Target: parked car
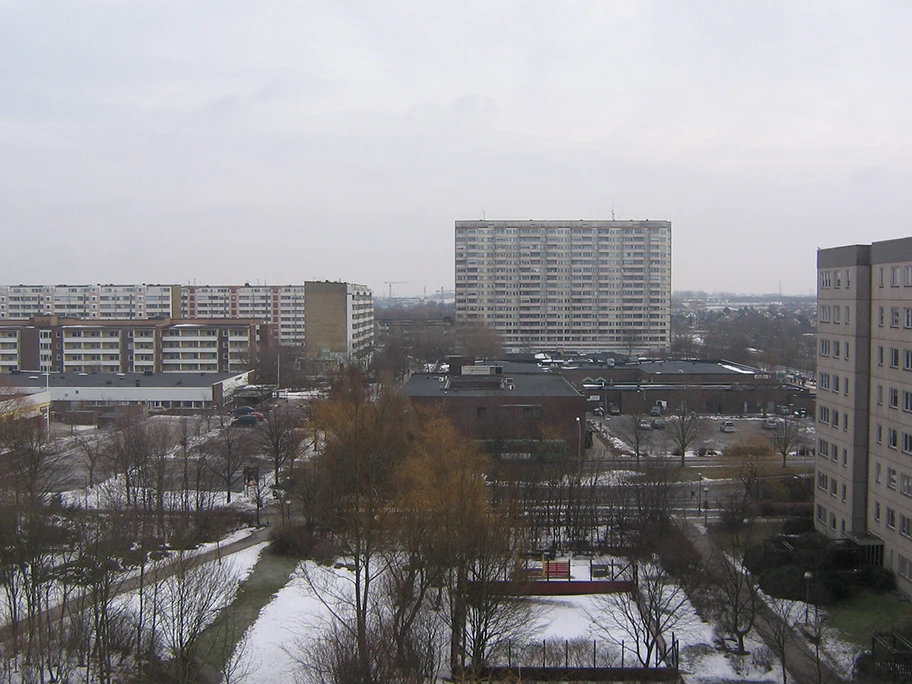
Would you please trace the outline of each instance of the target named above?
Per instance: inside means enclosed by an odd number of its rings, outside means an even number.
[[[265,421],[266,419],[265,415],[262,413],[258,411],[254,411],[246,415],[249,415],[253,416],[259,421]]]
[[[778,418],[772,417],[767,417],[763,422],[761,427],[764,429],[773,430],[777,429],[779,422]]]
[[[236,416],[242,416],[247,415],[254,412],[256,410],[252,407],[248,406],[239,406],[234,409],[232,413]]]
[[[620,415],[621,415],[621,411],[619,407],[613,404],[609,404],[608,411],[609,415],[615,416]]]
[[[733,421],[726,420],[721,422],[720,427],[720,432],[727,433],[735,433],[735,426]]]
[[[662,414],[662,410],[660,406],[657,405],[650,408],[650,415],[655,417],[656,416],[661,416]]]
[[[645,418],[643,418],[638,421],[638,428],[641,429],[649,429],[651,428],[651,424],[649,420]]]
[[[652,421],[652,429],[665,429],[665,421],[661,418],[657,418]]]
[[[230,423],[229,427],[249,427],[257,425],[259,421],[256,416],[250,414],[242,415],[237,418]]]

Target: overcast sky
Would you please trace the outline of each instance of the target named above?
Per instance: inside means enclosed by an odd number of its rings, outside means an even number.
[[[814,289],[815,248],[912,235],[912,46],[912,2],[888,1],[545,2],[221,0],[0,0],[0,283],[126,282],[297,283],[311,279],[348,280],[384,290],[384,281],[402,281],[393,294],[419,294],[453,286],[453,221],[460,219],[609,219],[668,219],[673,225],[674,288],[806,294]]]

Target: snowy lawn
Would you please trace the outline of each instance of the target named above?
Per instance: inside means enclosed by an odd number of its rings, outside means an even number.
[[[238,655],[247,674],[239,681],[243,684],[264,684],[293,679],[296,666],[293,656],[298,644],[316,636],[330,618],[327,608],[315,597],[300,569],[261,612],[257,620],[248,632],[245,652]],[[681,646],[681,669],[688,674],[687,681],[699,684],[723,681],[751,680],[755,682],[778,681],[778,666],[761,643],[748,639],[748,649],[754,655],[735,657],[718,651],[714,645],[713,626],[701,620],[691,605],[687,601],[681,623],[674,629]],[[612,644],[619,655],[621,642],[626,645],[625,665],[635,665],[636,657],[630,646],[633,638],[622,626],[606,630],[594,624],[589,616],[606,609],[605,599],[591,596],[570,596],[566,597],[532,597],[528,600],[535,604],[535,627],[530,632],[530,641],[595,640],[606,647]],[[573,580],[584,580],[589,578],[589,558],[577,558],[572,560],[571,573]],[[307,570],[322,572],[342,584],[347,570],[322,568],[308,561]]]

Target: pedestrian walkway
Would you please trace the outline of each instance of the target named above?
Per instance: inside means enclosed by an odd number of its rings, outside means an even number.
[[[786,646],[786,666],[791,682],[798,684],[842,684],[846,681],[824,662],[818,668],[818,664],[806,641],[795,633]],[[719,571],[714,569],[722,556],[718,548],[703,526],[687,520],[681,520],[685,532],[703,559],[705,570],[711,577]],[[770,610],[765,607],[755,620],[755,631],[778,658],[778,650],[772,636],[771,621],[778,619]]]

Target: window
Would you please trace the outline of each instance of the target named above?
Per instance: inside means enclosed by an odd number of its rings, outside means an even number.
[[[878,364],[879,366],[883,366],[884,360],[884,349],[882,346],[878,346]]]
[[[834,497],[837,496],[838,488],[838,483],[836,478],[832,478],[831,481],[830,491],[830,495]]]
[[[829,443],[825,440],[818,438],[818,452],[820,456],[827,457],[829,456]]]
[[[847,432],[848,430],[849,424],[848,417],[847,413],[843,413],[843,431]]]
[[[841,288],[842,272],[840,271],[835,271],[834,274],[835,278],[834,279],[834,287],[836,288]]]
[[[886,507],[886,514],[885,518],[886,526],[891,529],[895,529],[896,523],[896,513],[894,509],[890,507]]]
[[[848,459],[847,454],[847,449],[843,448],[842,451],[842,464],[844,468],[845,466],[846,468]]]
[[[840,391],[840,379],[838,375],[834,375],[833,378],[833,391],[837,393]]]
[[[912,350],[908,349],[903,349],[903,370],[912,370]]]
[[[901,514],[900,517],[900,534],[906,537],[912,538],[912,519],[906,516]]]
[[[820,356],[830,356],[830,339],[820,339]]]
[[[881,518],[881,507],[880,502],[875,502],[874,507],[874,517],[875,521],[880,522]]]
[[[900,493],[906,496],[912,497],[912,477],[906,474],[902,474],[900,480]]]
[[[900,321],[900,311],[898,307],[891,307],[890,314],[890,327],[899,327]]]
[[[822,271],[820,274],[820,288],[829,288],[831,285],[831,272],[827,271]]]
[[[847,326],[850,322],[850,309],[848,305],[845,305],[844,310],[844,322]]]
[[[829,479],[827,475],[823,473],[817,472],[817,484],[818,488],[825,491],[829,489]]]
[[[903,410],[908,412],[912,412],[912,391],[904,390],[903,393]]]
[[[847,496],[847,488],[845,484],[841,484],[841,498],[842,502],[846,502]]]
[[[847,396],[849,395],[849,382],[848,378],[844,378],[843,385],[844,395]]]
[[[876,429],[876,443],[881,444],[883,440],[882,439],[882,434],[883,430],[882,425],[877,424]]]
[[[904,267],[905,275],[905,283],[904,283],[906,287],[912,286],[912,265],[908,265]]]
[[[880,288],[884,287],[885,281],[885,269],[882,267],[880,267],[878,273],[878,284]]]
[[[896,388],[889,388],[889,406],[892,408],[898,408],[899,402],[899,390]]]
[[[826,522],[826,510],[823,506],[818,504],[816,507],[817,520],[821,522]]]
[[[883,327],[884,323],[884,309],[883,307],[879,307],[878,314],[878,326]]]
[[[904,310],[904,328],[912,328],[912,308],[906,307]]]
[[[839,426],[839,415],[840,415],[838,411],[833,411],[833,420],[832,424],[834,428],[838,428]]]
[[[897,485],[897,472],[894,468],[888,467],[887,470],[887,488],[895,490]]]
[[[899,368],[899,363],[900,354],[898,348],[890,348],[890,366],[893,368]]]
[[[900,268],[894,265],[891,269],[891,287],[900,287]]]
[[[894,449],[898,448],[898,431],[893,428],[888,428],[888,447]]]
[[[845,286],[848,290],[851,286],[851,270],[847,269],[845,273]]]
[[[829,423],[830,419],[830,409],[825,406],[818,406],[819,420],[822,423]]]
[[[837,359],[840,355],[840,341],[836,340],[834,340],[832,350],[833,348],[833,356]]]
[[[832,320],[834,324],[840,323],[840,305],[834,305],[832,313]]]
[[[847,340],[844,344],[844,357],[847,361],[848,360],[850,355],[850,349],[849,351],[850,344]]]
[[[830,380],[830,375],[827,373],[821,372],[819,378],[819,384],[821,389],[830,389],[831,385]]]
[[[821,305],[819,315],[820,321],[825,323],[829,323],[831,319],[831,307],[829,306]]]
[[[876,392],[876,401],[877,405],[883,405],[883,385],[877,385]]]

